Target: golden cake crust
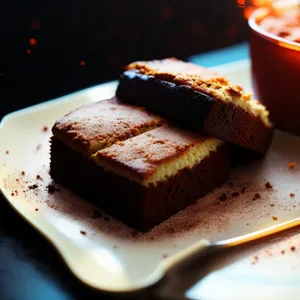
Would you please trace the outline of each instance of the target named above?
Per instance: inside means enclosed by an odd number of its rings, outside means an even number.
[[[169,125],[165,125],[125,141],[118,142],[110,147],[97,152],[91,158],[99,165],[110,171],[111,171],[147,186],[147,185],[165,180],[166,178],[177,174],[177,172],[187,167],[193,167],[193,165],[199,163],[204,157],[208,156],[210,151],[215,151],[217,147],[224,143],[216,138],[209,138],[194,134],[190,132],[178,129]]]
[[[129,70],[135,69],[144,74],[151,75],[166,80],[175,79],[178,74],[189,76],[196,76],[202,80],[217,79],[227,81],[216,72],[210,69],[205,68],[191,63],[184,62],[175,58],[167,58],[167,59],[148,61],[140,61],[134,62],[128,65],[127,68]]]
[[[79,108],[71,112],[55,123],[52,129],[54,135],[59,139],[77,151],[90,154],[109,146],[118,141],[124,140],[161,125],[165,121],[160,117],[150,113],[143,108],[122,103],[115,96],[114,98],[93,103]]]

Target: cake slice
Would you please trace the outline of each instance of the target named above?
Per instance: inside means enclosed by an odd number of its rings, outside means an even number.
[[[260,154],[264,154],[268,148],[272,137],[272,125],[269,119],[269,113],[263,105],[252,99],[250,94],[244,92],[241,87],[231,84],[224,78],[215,72],[193,64],[177,60],[173,59],[156,60],[147,62],[135,62],[127,66],[127,70],[121,75],[116,95],[121,99],[132,104],[144,106],[151,111],[155,112],[180,125],[203,133],[208,136],[213,136],[254,151]]]
[[[120,102],[115,96],[114,98],[93,103],[81,107],[71,112],[55,123],[52,129],[53,135],[78,152],[82,152],[88,155],[109,146],[118,141],[121,141],[137,135],[162,125],[164,121],[161,117],[148,112],[142,107],[134,106]]]
[[[122,103],[115,96],[114,98],[93,103],[81,107],[71,112],[56,122],[52,128],[53,136],[51,139],[51,152],[50,173],[53,179],[62,184],[80,193],[85,193],[91,183],[85,179],[89,178],[91,170],[91,165],[89,161],[90,155],[101,149],[108,147],[118,141],[122,141],[162,125],[165,120],[158,116],[148,112],[144,108]]]
[[[169,126],[163,126],[122,142],[117,143],[92,155],[92,159],[98,167],[99,171],[107,174],[107,187],[109,191],[106,199],[99,199],[99,205],[110,213],[133,227],[143,231],[147,231],[180,210],[195,202],[195,201],[226,181],[229,175],[230,163],[229,145],[216,138],[207,138]]]
[[[193,203],[199,198],[224,182],[228,178],[230,157],[229,150],[229,145],[215,138],[207,138],[166,124],[162,118],[147,112],[141,108],[123,104],[116,98],[82,107],[70,113],[55,124],[53,128],[53,136],[51,140],[51,157],[50,174],[55,181],[65,186],[125,223],[139,230],[147,231],[181,209]]]

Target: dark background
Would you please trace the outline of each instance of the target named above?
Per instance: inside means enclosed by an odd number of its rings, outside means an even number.
[[[0,42],[0,119],[9,112],[96,84],[117,78],[122,70],[124,65],[134,60],[142,60],[175,56],[186,60],[191,55],[231,45],[247,39],[247,29],[242,10],[234,0],[175,0],[154,0],[150,1],[122,0],[99,1],[93,0],[54,1],[16,0],[12,1],[1,1],[0,14],[1,37]],[[71,275],[50,245],[20,218],[16,215],[0,196],[0,300],[73,299],[90,299],[95,294],[79,284]]]
[[[51,0],[14,0],[12,1],[1,1],[0,17],[1,33],[0,48],[1,46],[0,65],[1,100],[0,119],[7,113],[32,104],[43,101],[86,87],[117,78],[125,65],[131,61],[175,56],[184,59],[193,54],[231,45],[247,38],[247,28],[242,11],[235,0],[150,0],[112,0],[108,1],[94,0]]]

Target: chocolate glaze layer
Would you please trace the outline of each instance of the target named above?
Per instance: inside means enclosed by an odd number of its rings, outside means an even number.
[[[225,182],[228,178],[230,166],[229,156],[229,144],[224,144],[218,148],[217,152],[210,153],[212,154],[204,159],[192,169],[184,169],[175,176],[166,181],[162,182],[155,186],[146,187],[113,173],[107,172],[101,167],[95,165],[88,159],[81,154],[73,150],[55,137],[52,137],[51,154],[51,165],[50,172],[53,179],[99,207],[126,224],[141,231],[148,231],[154,226],[160,223],[175,213],[193,203],[199,198]]]
[[[211,109],[215,99],[212,97],[194,90],[190,87],[185,85],[177,85],[173,83],[150,76],[137,73],[129,70],[124,72],[121,76],[117,90],[116,95],[127,102],[136,105],[140,105],[144,106],[151,111],[161,114],[165,117],[172,121],[175,121],[184,127],[195,129],[202,129],[205,121]]]
[[[150,76],[138,73],[132,70],[124,72],[121,76],[117,90],[117,96],[124,101],[136,105],[144,106],[151,111],[157,113],[178,124],[182,127],[198,131],[204,135],[216,137],[220,139],[251,150],[264,155],[270,144],[273,133],[273,127],[268,127],[258,118],[253,116],[233,103],[221,101],[210,96],[194,90],[190,87],[185,85],[180,85]]]

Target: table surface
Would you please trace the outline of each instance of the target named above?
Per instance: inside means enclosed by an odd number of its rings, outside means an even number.
[[[42,300],[53,299],[57,300],[82,299],[113,299],[114,297],[102,294],[96,291],[90,289],[79,282],[68,270],[57,253],[48,242],[29,225],[13,211],[3,198],[4,197],[0,196],[0,300]],[[242,44],[231,48],[198,56],[191,57],[190,61],[207,66],[225,63],[247,57],[247,44]]]

